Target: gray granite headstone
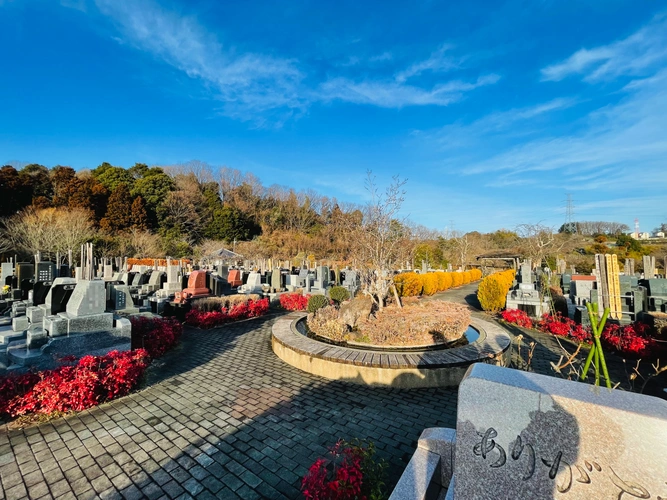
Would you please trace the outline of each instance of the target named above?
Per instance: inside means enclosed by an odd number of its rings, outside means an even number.
[[[105,285],[103,280],[96,279],[94,280],[82,280],[78,282],[67,304],[66,311],[69,316],[83,316],[104,313],[106,305],[106,294]]]
[[[616,390],[480,363],[471,367],[459,387],[454,480],[454,499],[533,499],[553,498],[576,499],[618,499],[667,497],[667,402],[657,398]]]

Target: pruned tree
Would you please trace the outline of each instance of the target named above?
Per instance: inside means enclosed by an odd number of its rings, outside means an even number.
[[[390,292],[394,292],[398,305],[400,301],[393,282],[393,269],[400,256],[401,246],[408,234],[399,213],[405,197],[405,192],[403,188],[407,181],[395,176],[383,195],[378,189],[375,176],[368,170],[365,187],[370,196],[370,200],[364,208],[361,223],[350,229],[351,237],[355,243],[360,260],[362,292],[370,297],[380,310],[384,307],[384,303]]]
[[[554,228],[537,223],[539,224],[522,224],[518,226],[516,231],[521,239],[521,246],[526,257],[530,258],[534,266],[540,266],[545,258],[550,255],[557,253],[560,249],[560,245],[557,240]]]

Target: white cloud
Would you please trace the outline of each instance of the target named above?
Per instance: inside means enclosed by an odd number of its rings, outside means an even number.
[[[210,86],[224,104],[223,112],[242,118],[248,113],[252,115],[279,108],[295,109],[304,108],[305,102],[298,91],[303,75],[293,60],[252,53],[240,53],[233,48],[224,46],[193,17],[182,17],[175,13],[166,11],[150,0],[133,1],[117,0],[95,0],[101,12],[113,19],[124,35],[124,40],[177,68],[193,78],[198,78]]]
[[[594,189],[598,187],[625,189],[632,185],[643,186],[650,190],[667,187],[667,178],[664,174],[667,154],[667,137],[664,133],[667,123],[667,68],[652,77],[626,86],[628,95],[618,103],[593,111],[582,121],[586,126],[576,134],[546,137],[525,142],[482,160],[471,164],[465,170],[466,174],[490,174],[518,178],[546,172],[557,173],[560,180],[556,183],[574,189]],[[587,183],[585,177],[589,175],[593,175]],[[593,176],[606,171],[607,175]]]
[[[340,100],[357,104],[367,104],[390,108],[399,108],[412,105],[434,105],[445,106],[463,98],[464,94],[479,87],[496,83],[500,77],[494,74],[479,77],[475,82],[467,82],[456,80],[436,85],[430,89],[425,89],[392,81],[368,81],[358,82],[345,78],[334,78],[323,83],[320,88],[320,95],[323,100]]]
[[[95,0],[100,11],[113,20],[122,36],[113,38],[120,43],[131,45],[180,70],[192,78],[200,79],[222,104],[220,111],[225,115],[263,125],[268,122],[279,125],[294,114],[304,112],[313,102],[334,100],[392,108],[410,106],[433,105],[444,106],[462,99],[466,93],[479,87],[496,83],[500,76],[493,74],[484,75],[471,82],[453,80],[425,88],[404,82],[409,78],[415,78],[425,71],[442,71],[451,65],[445,54],[448,47],[443,46],[426,60],[412,65],[389,80],[368,79],[360,82],[343,77],[334,76],[320,83],[306,82],[306,74],[296,60],[249,52],[243,52],[233,47],[226,46],[192,16],[185,16],[164,9],[153,0]],[[388,61],[393,57],[390,51],[365,59],[368,63]],[[359,57],[352,56],[338,66],[353,66],[363,63]],[[79,0],[62,0],[70,3]]]
[[[442,149],[450,150],[475,147],[480,140],[487,141],[493,138],[502,138],[532,135],[539,130],[536,126],[536,120],[544,115],[574,106],[578,101],[572,98],[558,98],[531,106],[491,113],[468,124],[457,123],[445,126],[435,132],[425,133],[419,133],[421,139],[436,144]],[[527,122],[531,123],[530,127],[521,126]]]
[[[436,51],[432,53],[428,59],[415,63],[404,70],[397,73],[395,77],[397,82],[404,82],[410,78],[421,75],[424,71],[443,72],[457,68],[461,61],[452,57],[446,56],[446,52],[453,47],[449,45],[443,45]]]
[[[667,60],[667,15],[662,14],[656,17],[647,25],[628,37],[610,44],[590,49],[583,48],[573,54],[562,62],[546,67],[541,70],[543,80],[550,81],[559,81],[571,75],[578,74],[584,75],[584,80],[590,82],[611,79],[622,75],[639,76],[644,75],[646,71],[658,64]]]

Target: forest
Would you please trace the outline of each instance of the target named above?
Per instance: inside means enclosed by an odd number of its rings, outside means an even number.
[[[38,164],[0,167],[0,192],[3,202],[0,208],[0,251],[4,256],[65,253],[86,241],[93,241],[98,257],[123,256],[145,258],[165,256],[202,258],[222,246],[250,258],[274,257],[287,260],[297,258],[326,259],[342,263],[354,263],[360,255],[354,232],[368,219],[368,207],[336,200],[312,190],[300,191],[277,185],[265,186],[254,174],[226,167],[213,167],[198,160],[174,166],[151,166],[141,163],[125,168],[103,163],[93,169],[76,170],[67,166],[46,167]],[[540,261],[568,255],[575,263],[587,263],[586,256],[603,249],[638,258],[654,249],[621,236],[628,226],[613,222],[577,222],[580,233],[558,230],[538,224],[524,224],[512,229],[500,229],[492,233],[440,231],[427,228],[396,216],[391,222],[389,238],[395,248],[395,267],[421,267],[423,261],[431,267],[444,267],[449,263],[463,267],[476,263],[475,256],[496,252],[513,253]],[[450,220],[453,214],[444,214],[443,220]]]

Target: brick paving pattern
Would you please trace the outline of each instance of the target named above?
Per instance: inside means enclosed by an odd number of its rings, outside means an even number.
[[[375,441],[379,455],[389,460],[389,488],[396,482],[415,449],[417,439],[425,427],[455,426],[456,389],[405,390],[369,388],[342,382],[331,382],[302,372],[283,363],[271,352],[270,335],[273,318],[261,318],[209,331],[187,330],[181,345],[149,370],[147,389],[93,409],[21,430],[0,431],[0,474],[2,498],[171,498],[300,498],[299,484],[309,465],[339,439],[366,438]]]
[[[186,330],[182,344],[149,369],[147,388],[122,399],[77,414],[21,430],[0,429],[0,499],[31,498],[152,498],[300,498],[299,485],[309,465],[339,439],[366,438],[375,441],[379,455],[389,461],[389,490],[395,485],[416,447],[416,442],[424,427],[455,427],[457,392],[454,388],[405,390],[364,387],[343,382],[331,382],[300,371],[280,361],[271,351],[270,337],[273,318],[260,318],[209,331]],[[554,376],[550,362],[557,363],[563,352],[553,336],[506,326],[511,335],[524,334],[524,342],[538,342],[531,368],[535,372]],[[477,309],[476,283],[437,295],[435,299],[459,301]],[[625,381],[627,368],[617,356],[607,358],[613,381]],[[473,315],[493,321],[491,317],[477,310]],[[565,340],[564,345],[572,352],[575,348]]]

